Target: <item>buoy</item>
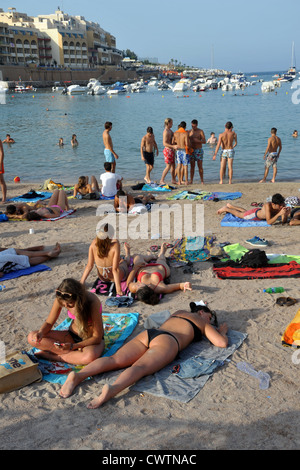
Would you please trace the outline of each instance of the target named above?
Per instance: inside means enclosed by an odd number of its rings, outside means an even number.
[[[16,183],[20,182],[20,178],[18,176],[14,178],[14,182]]]

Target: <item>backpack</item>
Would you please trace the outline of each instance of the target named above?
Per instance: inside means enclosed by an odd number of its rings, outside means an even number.
[[[239,265],[253,268],[264,267],[268,265],[268,258],[266,255],[265,251],[264,251],[257,249],[252,249],[243,255],[239,262]]]

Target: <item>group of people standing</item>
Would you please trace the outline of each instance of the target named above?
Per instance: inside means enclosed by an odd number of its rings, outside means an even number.
[[[173,121],[171,118],[167,118],[164,123],[163,140],[163,151],[164,161],[166,165],[160,180],[160,184],[166,184],[165,179],[170,171],[172,184],[186,185],[193,184],[195,173],[196,163],[198,169],[201,183],[204,184],[203,158],[204,154],[203,145],[208,144],[216,147],[212,159],[215,161],[220,150],[220,179],[219,184],[223,184],[227,166],[229,184],[232,184],[233,174],[233,163],[235,155],[235,148],[237,145],[237,135],[234,129],[232,122],[228,121],[225,125],[225,130],[216,139],[214,131],[211,133],[210,138],[206,140],[204,132],[198,125],[198,121],[195,119],[191,121],[191,130],[186,130],[187,125],[184,120],[178,125],[178,129],[174,132],[172,131]],[[277,135],[277,128],[272,128],[271,133],[266,150],[264,154],[265,166],[265,170],[263,178],[260,183],[266,182],[270,168],[273,168],[273,176],[270,182],[274,182],[277,174],[277,164],[282,148],[281,140]],[[151,182],[151,175],[154,165],[155,152],[158,157],[159,152],[153,131],[153,127],[148,126],[146,135],[142,137],[140,149],[141,157],[146,166],[146,174],[144,178],[147,184]],[[112,122],[105,122],[105,129],[103,133],[104,153],[106,161],[112,163],[114,172],[118,156],[114,151],[110,132],[112,128]]]

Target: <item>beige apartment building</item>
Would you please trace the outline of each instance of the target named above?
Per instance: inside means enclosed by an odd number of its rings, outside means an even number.
[[[71,16],[58,9],[54,14],[32,17],[24,13],[17,12],[14,8],[9,8],[7,13],[0,9],[0,64],[5,65],[12,64],[24,66],[33,63],[40,66],[51,66],[75,69],[85,69],[99,65],[119,65],[123,57],[122,52],[116,48],[116,38],[101,28],[99,24],[87,20],[82,16]]]

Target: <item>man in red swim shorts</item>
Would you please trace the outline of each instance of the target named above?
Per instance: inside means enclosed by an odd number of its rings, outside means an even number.
[[[4,178],[4,152],[2,142],[0,139],[0,185],[2,192],[2,201],[3,203],[6,202],[6,190],[7,192],[6,184]]]

